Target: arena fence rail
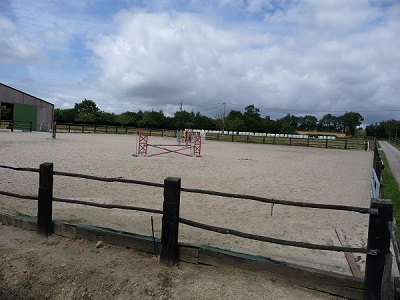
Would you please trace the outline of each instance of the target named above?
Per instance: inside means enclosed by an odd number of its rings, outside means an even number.
[[[326,136],[300,135],[302,137],[293,137],[296,135],[282,134],[274,134],[243,132],[236,132],[230,131],[223,134],[218,131],[207,131],[207,140],[211,140],[231,142],[253,143],[264,144],[286,145],[291,146],[300,146],[320,148],[340,149],[349,150],[365,150],[366,140],[362,139],[342,138],[337,138],[333,139],[332,136]],[[62,133],[91,133],[124,134],[139,134],[140,128],[124,126],[87,124],[57,123],[56,131]],[[176,138],[176,131],[163,129],[145,128],[149,136],[157,136],[165,138]],[[373,141],[367,140],[371,143]]]
[[[366,254],[366,266],[364,282],[364,299],[378,299],[376,295],[380,297],[386,287],[387,278],[390,240],[389,224],[393,221],[393,207],[390,201],[372,198],[370,208],[312,203],[307,203],[258,197],[249,195],[232,194],[215,191],[181,188],[181,178],[171,177],[166,178],[163,184],[122,178],[107,178],[81,174],[53,171],[53,163],[42,163],[38,169],[30,168],[22,168],[0,165],[3,168],[17,171],[34,172],[39,172],[39,182],[38,197],[17,194],[4,191],[0,191],[1,195],[18,198],[36,200],[38,201],[37,230],[42,235],[47,236],[53,233],[54,223],[52,216],[52,202],[60,202],[81,205],[85,205],[108,209],[117,209],[132,210],[162,214],[161,247],[160,262],[171,266],[179,261],[179,223],[198,228],[223,234],[228,234],[248,239],[288,246],[331,251],[362,253]],[[232,198],[257,201],[267,203],[296,206],[306,208],[337,210],[369,214],[368,248],[359,248],[312,244],[304,242],[291,241],[256,235],[226,228],[204,224],[180,217],[179,212],[181,192],[204,194]],[[60,176],[81,178],[107,182],[116,182],[151,186],[163,188],[164,198],[162,210],[132,206],[120,205],[102,204],[84,201],[58,198],[53,198],[53,179],[55,175]]]

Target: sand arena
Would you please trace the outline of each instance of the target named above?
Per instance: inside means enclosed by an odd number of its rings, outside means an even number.
[[[347,205],[369,207],[369,198],[372,152],[236,143],[209,141],[202,145],[202,158],[189,157],[173,154],[151,157],[134,157],[136,137],[131,135],[59,133],[54,141],[49,133],[27,133],[2,131],[0,135],[0,165],[38,168],[42,162],[53,162],[55,170],[107,177],[117,177],[162,183],[165,178],[170,176],[182,178],[182,187],[203,189],[296,201]],[[366,247],[368,216],[356,213],[303,208],[275,205],[271,216],[271,205],[253,201],[184,193],[181,196],[181,217],[208,224],[265,236],[297,241],[340,246],[334,229],[342,229],[352,247]],[[270,244],[219,234],[181,225],[179,241],[199,245],[205,244],[225,249],[269,257],[274,259],[351,275],[343,253],[304,249]],[[162,209],[163,189],[130,184],[97,182],[84,179],[55,176],[54,197],[76,199],[104,203],[114,203]],[[151,236],[151,214],[113,209],[109,210],[68,204],[53,203],[53,218],[78,223],[84,223]],[[27,195],[37,195],[38,173],[19,172],[0,168],[0,190]],[[36,215],[36,202],[1,196],[0,208],[32,215]],[[161,236],[161,215],[153,215],[156,238]],[[149,144],[175,143],[175,139],[149,138]],[[363,271],[366,256],[356,254],[359,258],[359,265]]]

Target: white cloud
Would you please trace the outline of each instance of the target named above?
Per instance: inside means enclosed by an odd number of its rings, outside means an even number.
[[[0,62],[27,62],[47,56],[45,67],[29,64],[26,69],[32,72],[31,77],[48,83],[45,73],[60,81],[58,94],[54,90],[48,96],[62,106],[88,98],[93,99],[101,108],[119,112],[128,110],[161,109],[170,114],[183,102],[188,110],[201,105],[213,105],[224,101],[239,105],[233,109],[242,109],[251,103],[273,118],[282,116],[274,112],[284,109],[291,113],[302,110],[325,112],[332,111],[394,109],[398,107],[400,72],[400,4],[395,1],[381,1],[369,2],[362,0],[346,1],[342,0],[276,1],[251,0],[247,1],[220,0],[215,7],[207,2],[189,1],[188,7],[182,6],[181,2],[158,1],[141,8],[137,2],[120,11],[111,19],[87,13],[90,9],[89,2],[74,1],[63,7],[63,2],[37,1],[27,7],[23,1],[13,0],[14,8],[19,14],[15,19],[0,18],[0,24],[7,34],[1,35]],[[98,3],[100,12],[107,10]]]
[[[18,34],[18,30],[14,23],[10,20],[4,16],[0,15],[0,28],[2,28],[2,33],[0,36],[0,63],[9,63],[30,61],[32,60],[39,59],[43,54],[40,49],[34,42],[28,39],[25,39]]]

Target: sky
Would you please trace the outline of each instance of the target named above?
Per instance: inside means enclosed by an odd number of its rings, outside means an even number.
[[[253,105],[260,110],[261,117],[269,116],[274,120],[289,114],[300,116],[313,115],[319,118],[328,113],[339,116],[349,111],[360,112],[366,125],[391,119],[400,120],[400,0],[214,0],[139,1],[133,0],[0,0],[0,82],[52,103],[59,109],[73,108],[75,104],[87,99],[93,100],[101,110],[118,114],[128,111],[162,110],[169,117],[181,108],[212,117],[220,116],[232,110],[244,112],[246,106]]]

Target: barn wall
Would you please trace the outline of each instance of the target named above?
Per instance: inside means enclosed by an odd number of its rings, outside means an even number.
[[[50,103],[33,96],[20,91],[8,86],[0,83],[0,102],[9,103],[14,104],[14,110],[17,106],[17,112],[14,111],[14,116],[13,116],[15,120],[24,121],[30,121],[34,122],[32,129],[36,131],[44,130],[47,131],[52,130],[54,105]],[[29,115],[32,120],[25,120]],[[32,114],[35,109],[36,114],[34,117]],[[36,107],[34,109],[30,107]]]

